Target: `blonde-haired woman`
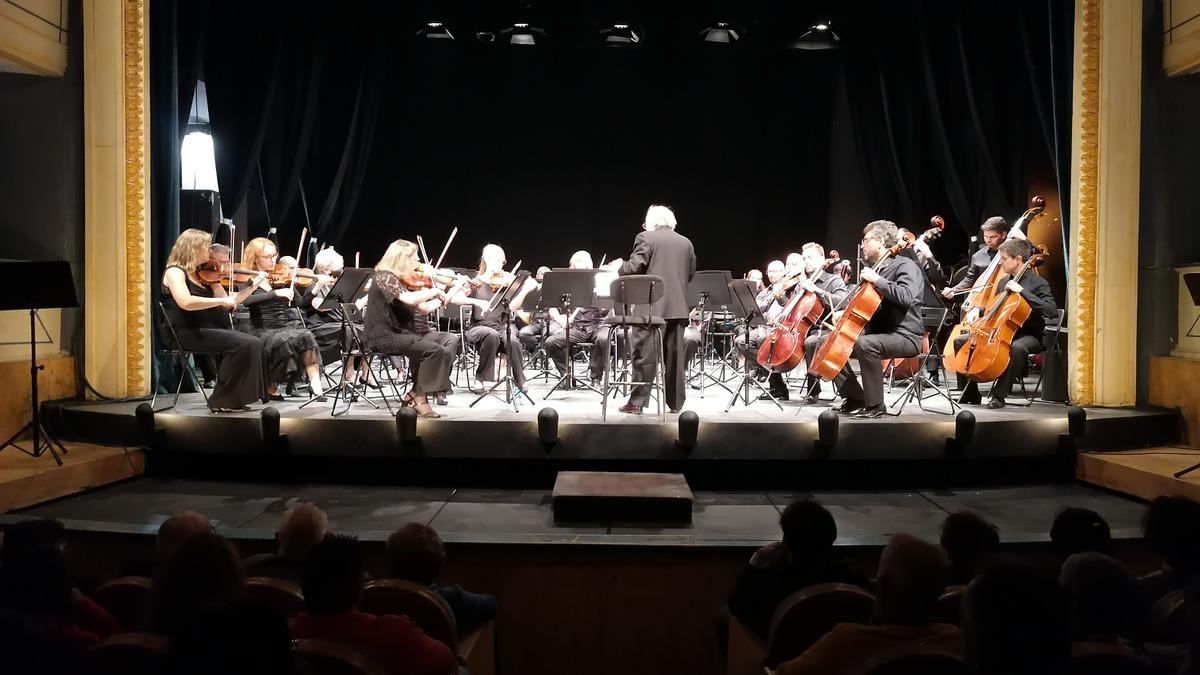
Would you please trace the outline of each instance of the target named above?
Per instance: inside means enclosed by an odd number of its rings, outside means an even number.
[[[246,404],[263,399],[263,344],[260,338],[230,329],[229,313],[250,294],[246,291],[230,297],[220,284],[205,284],[197,274],[197,268],[209,260],[210,235],[202,230],[190,229],[180,234],[169,254],[162,279],[162,305],[182,348],[195,353],[220,355],[220,365],[213,393],[208,397],[208,404],[215,413],[247,410]]]
[[[278,383],[287,381],[291,373],[306,371],[312,396],[319,401],[325,401],[321,376],[321,360],[316,339],[309,329],[289,326],[288,310],[295,296],[294,290],[288,287],[273,289],[267,280],[260,278],[247,286],[251,293],[243,303],[249,310],[254,334],[263,339],[267,379],[266,386],[268,398],[272,400],[284,400],[278,391]],[[249,240],[243,253],[243,266],[257,272],[270,271],[278,262],[278,251],[274,243],[262,237]]]
[[[407,356],[413,380],[412,388],[402,401],[405,406],[412,405],[420,417],[437,418],[442,416],[433,410],[428,401],[428,394],[436,395],[451,388],[450,374],[453,358],[441,345],[418,333],[417,321],[447,304],[447,295],[438,288],[411,290],[401,280],[411,275],[417,265],[417,246],[406,240],[395,240],[376,266],[363,319],[365,346],[374,353]]]

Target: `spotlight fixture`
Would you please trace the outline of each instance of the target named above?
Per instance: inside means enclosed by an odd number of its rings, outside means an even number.
[[[802,35],[789,45],[792,49],[813,50],[827,50],[839,48],[840,38],[833,30],[829,21],[823,20],[814,24]]]
[[[499,31],[499,41],[512,45],[519,46],[533,46],[546,39],[547,35],[545,30],[531,25],[527,23],[515,23],[510,27],[506,28]]]
[[[639,46],[644,36],[644,32],[640,27],[627,24],[622,24],[618,23],[600,30],[598,32],[604,46],[621,47],[626,47]]]
[[[716,22],[715,24],[700,31],[700,35],[705,43],[712,44],[732,44],[741,39],[744,35],[745,30],[738,26],[730,23],[722,22]]]
[[[417,32],[417,36],[433,40],[455,40],[454,36],[446,25],[439,21],[430,21],[421,29]]]

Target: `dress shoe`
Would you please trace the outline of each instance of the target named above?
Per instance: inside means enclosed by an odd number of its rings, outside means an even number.
[[[218,407],[209,409],[214,413],[218,414],[223,413],[248,412],[252,409],[248,406],[242,406],[233,408],[225,407]]]
[[[839,414],[853,414],[863,408],[864,402],[858,399],[845,399],[842,404],[832,409]]]
[[[435,404],[439,406],[444,406],[448,405],[448,402],[445,393],[440,393],[435,395]]]
[[[980,395],[976,393],[976,394],[965,393],[959,398],[958,403],[961,405],[979,405],[982,401]]]
[[[820,403],[820,398],[816,394],[812,394],[807,396],[803,400],[803,405],[809,406],[812,405],[816,405]]]
[[[294,382],[288,382],[286,386],[285,393],[286,396],[296,396],[296,387]]]
[[[270,401],[285,401],[285,397],[282,395],[276,394],[267,394],[266,399]]]
[[[987,408],[992,409],[1000,409],[1005,407],[1006,403],[1003,399],[997,398],[991,398],[987,404]]]
[[[763,394],[758,397],[758,400],[771,400],[772,398],[778,401],[786,401],[790,400],[789,396],[789,392],[783,391],[785,392],[770,392],[770,394]]]
[[[853,419],[877,419],[883,417],[887,414],[887,409],[885,405],[879,403],[879,405],[863,408],[858,412],[853,415]]]
[[[215,388],[215,381],[211,379],[205,379],[201,385],[203,389],[211,389]]]
[[[316,401],[321,403],[326,402],[329,400],[324,394],[318,394],[320,395],[313,396],[310,400]]]
[[[760,367],[755,369],[754,374],[754,379],[759,382],[765,382],[769,377],[769,373],[764,369]]]
[[[701,390],[702,388],[700,384],[696,382],[692,382],[688,385],[690,389],[695,390]]]
[[[635,414],[641,415],[644,409],[644,406],[640,406],[632,403],[627,403],[618,409],[620,413]]]

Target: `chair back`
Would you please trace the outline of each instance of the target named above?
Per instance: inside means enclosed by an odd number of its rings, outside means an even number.
[[[866,590],[849,584],[835,583],[825,583],[807,587],[789,596],[777,608],[771,623],[767,648],[766,665],[772,667],[798,656],[815,643],[838,623],[867,623],[871,618],[875,603],[875,597]]]
[[[329,641],[308,639],[300,639],[292,641],[292,653],[300,675],[387,675],[388,671],[374,659],[347,645]]]
[[[246,580],[244,592],[247,597],[278,611],[289,618],[295,616],[304,610],[304,598],[300,587],[294,583],[286,580],[269,577],[251,577]]]
[[[1153,672],[1148,663],[1123,647],[1110,643],[1075,643],[1069,671],[1070,675],[1149,675]]]
[[[361,611],[379,615],[406,615],[428,635],[444,643],[453,651],[457,650],[457,629],[452,610],[440,596],[429,588],[410,581],[398,579],[378,579],[365,584],[359,607]]]
[[[87,649],[84,654],[82,672],[88,675],[156,675],[165,674],[168,642],[166,638],[155,635],[131,632],[114,635],[102,640]]]
[[[163,341],[162,348],[166,351],[172,353],[180,353],[184,351],[181,346],[176,332],[161,300],[156,303],[158,320]]]
[[[1043,338],[1043,342],[1048,351],[1061,351],[1060,339],[1062,334],[1065,320],[1065,310],[1060,307],[1057,311],[1057,317],[1053,325],[1046,326]]]
[[[628,275],[617,277],[610,282],[610,296],[614,304],[622,306],[625,310],[615,312],[624,315],[635,313],[633,308],[637,306],[646,306],[649,314],[649,307],[658,302],[665,296],[665,283],[661,276],[653,275]]]
[[[116,578],[102,584],[91,595],[92,599],[108,611],[125,631],[136,631],[142,629],[146,621],[153,592],[153,581],[150,577],[140,576],[127,576]]]
[[[915,652],[908,654],[904,654],[878,663],[866,671],[866,675],[966,675],[970,672],[965,661],[960,657],[949,653],[933,652]]]
[[[1148,620],[1151,636],[1154,641],[1163,644],[1181,644],[1189,641],[1188,622],[1184,591],[1179,588],[1168,593],[1157,601],[1150,607]]]
[[[966,589],[966,585],[954,585],[947,587],[939,598],[934,613],[934,621],[949,624],[962,627],[962,607]]]

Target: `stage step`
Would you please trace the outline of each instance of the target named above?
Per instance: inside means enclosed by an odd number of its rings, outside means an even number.
[[[1086,452],[1078,454],[1076,473],[1078,479],[1092,484],[1146,500],[1150,500],[1163,495],[1179,495],[1200,501],[1200,468],[1181,478],[1175,478],[1173,474],[1200,463],[1200,450],[1180,445],[1113,452]]]
[[[11,447],[0,453],[0,513],[26,507],[141,475],[144,471],[144,459],[142,450],[71,442],[65,444],[68,452],[63,458],[63,466],[58,466],[48,452],[36,458],[24,454]],[[28,440],[22,442],[23,447],[30,447]]]
[[[691,525],[693,495],[683,474],[663,473],[602,472],[562,471],[557,474],[552,494],[552,507],[555,522],[615,522],[619,523],[646,522],[684,526]]]

